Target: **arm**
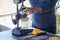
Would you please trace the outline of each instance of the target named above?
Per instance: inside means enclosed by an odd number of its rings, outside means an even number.
[[[50,0],[48,1],[38,2],[37,5],[34,5],[36,6],[32,8],[26,7],[27,8],[23,11],[27,11],[26,14],[27,12],[32,13],[37,12],[42,13],[47,12],[53,9],[54,9],[55,5],[57,1],[58,0],[51,0],[53,1]]]
[[[39,2],[38,1],[36,8],[35,7],[36,12],[38,12],[42,13],[47,12],[51,10],[54,10],[57,0],[45,0],[47,1]],[[40,1],[41,0],[39,0],[39,1]]]

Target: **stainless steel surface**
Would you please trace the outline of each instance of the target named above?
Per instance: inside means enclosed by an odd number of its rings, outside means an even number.
[[[6,30],[8,31],[0,32],[0,40],[18,40],[19,38],[20,37],[16,37],[12,36],[12,30]],[[25,40],[38,40],[43,39],[41,40],[46,39],[49,37],[45,35],[41,36],[43,35],[39,36],[30,38],[24,39],[27,37],[29,37],[29,35],[27,35],[25,36],[23,37],[25,38],[21,37],[22,38]]]
[[[0,25],[0,32],[4,31],[9,30],[9,28],[2,25]]]

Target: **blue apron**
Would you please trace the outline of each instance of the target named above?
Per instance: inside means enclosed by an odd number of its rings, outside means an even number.
[[[54,27],[56,26],[56,16],[54,10],[57,0],[29,0],[32,7],[32,8],[36,7],[40,7],[39,6],[43,9],[41,13],[33,13],[32,16],[32,23],[33,27],[41,28],[45,28]],[[48,10],[50,11],[47,11]]]

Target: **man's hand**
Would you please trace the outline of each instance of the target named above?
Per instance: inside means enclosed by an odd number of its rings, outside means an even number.
[[[23,7],[26,9],[23,10],[25,14],[28,14],[26,15],[31,14],[37,12],[41,12],[42,11],[41,7],[29,8],[31,7]]]
[[[25,7],[25,9],[23,10],[25,14],[28,14],[26,15],[31,14],[35,12],[34,8]]]

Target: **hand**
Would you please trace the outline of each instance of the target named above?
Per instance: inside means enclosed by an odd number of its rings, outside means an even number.
[[[36,12],[40,12],[38,13],[42,12],[42,8],[41,7],[37,7],[33,8],[25,7],[25,10],[23,10],[25,14],[31,14]]]
[[[24,7],[25,9],[24,8],[23,12],[28,15],[29,14],[31,14],[35,12],[34,8]]]

